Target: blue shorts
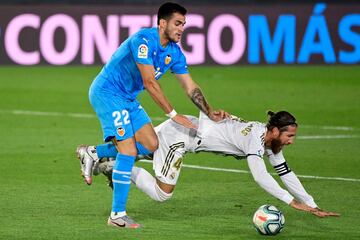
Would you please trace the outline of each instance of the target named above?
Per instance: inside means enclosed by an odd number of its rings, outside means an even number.
[[[137,100],[128,100],[120,98],[119,96],[108,92],[98,91],[92,91],[91,89],[89,96],[90,102],[98,117],[100,121],[103,132],[103,138],[106,143],[115,137],[119,141],[134,137],[135,133],[146,124],[151,123],[150,118]]]

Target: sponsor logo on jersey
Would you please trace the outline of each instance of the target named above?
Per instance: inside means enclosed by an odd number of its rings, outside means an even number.
[[[148,39],[144,38],[143,39],[148,45]]]
[[[168,65],[171,61],[171,56],[169,55],[167,55],[165,59],[165,64]]]
[[[144,44],[141,44],[138,49],[138,58],[147,58],[148,56],[148,46]]]
[[[117,134],[121,137],[123,137],[125,134],[125,129],[121,127],[118,127],[117,130]]]

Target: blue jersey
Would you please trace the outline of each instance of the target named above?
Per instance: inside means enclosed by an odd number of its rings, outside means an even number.
[[[150,65],[154,66],[155,77],[157,81],[169,68],[173,73],[180,74],[184,74],[188,73],[185,57],[180,48],[175,42],[169,42],[165,48],[161,46],[157,28],[147,28],[139,31],[124,41],[121,45],[115,52],[96,78],[92,87],[93,90],[100,88],[105,91],[125,99],[131,100],[136,99],[137,95],[144,89],[143,81],[136,63]]]

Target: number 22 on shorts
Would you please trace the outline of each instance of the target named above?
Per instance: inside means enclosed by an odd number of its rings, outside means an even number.
[[[115,127],[126,125],[130,123],[129,116],[129,114],[127,110],[122,110],[121,112],[119,111],[114,111],[112,114],[112,115],[114,118],[114,126],[117,126]]]

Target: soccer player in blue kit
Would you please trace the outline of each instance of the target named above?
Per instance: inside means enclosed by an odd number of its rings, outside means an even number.
[[[158,13],[158,27],[142,29],[123,42],[92,83],[89,93],[90,102],[98,117],[102,127],[104,141],[113,143],[100,145],[95,148],[81,146],[77,148],[77,154],[80,161],[82,173],[86,183],[90,185],[92,181],[91,170],[92,164],[85,164],[93,161],[95,154],[99,157],[112,156],[115,150],[117,152],[116,159],[112,175],[114,188],[112,210],[107,224],[118,227],[137,228],[141,226],[126,214],[126,204],[130,187],[130,177],[135,158],[139,154],[147,155],[158,148],[158,140],[149,117],[136,98],[140,92],[146,89],[155,102],[166,114],[170,118],[177,123],[189,128],[197,128],[187,117],[176,112],[164,94],[157,80],[169,69],[173,72],[187,94],[198,108],[214,121],[219,121],[229,116],[222,110],[214,111],[207,102],[199,87],[192,79],[187,68],[185,56],[177,44],[184,30],[186,9],[175,3],[168,2],[160,6]]]

